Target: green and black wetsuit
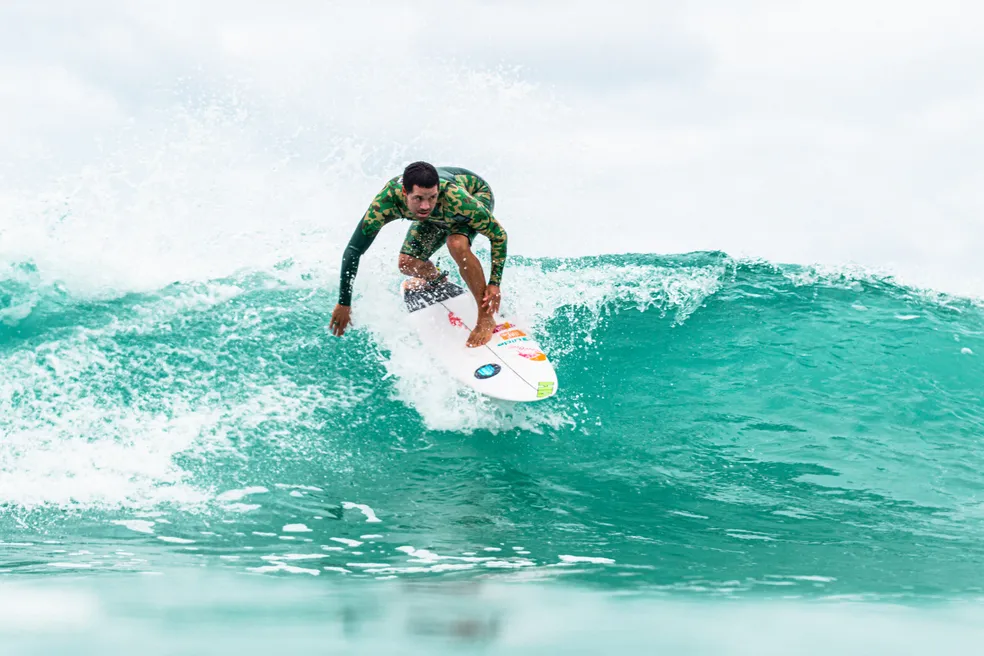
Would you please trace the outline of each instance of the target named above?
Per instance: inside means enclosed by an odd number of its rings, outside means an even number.
[[[360,221],[345,250],[342,263],[339,304],[347,306],[351,305],[352,288],[361,255],[368,249],[383,226],[397,219],[411,219],[413,223],[409,229],[400,252],[426,261],[443,245],[450,234],[465,234],[471,244],[476,234],[486,235],[491,245],[491,267],[489,284],[500,285],[507,252],[507,234],[492,214],[494,207],[494,198],[490,187],[481,177],[463,168],[438,167],[439,181],[439,193],[436,205],[430,216],[424,220],[415,219],[408,209],[401,176],[391,179],[377,195]]]

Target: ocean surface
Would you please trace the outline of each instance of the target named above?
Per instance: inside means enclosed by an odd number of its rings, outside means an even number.
[[[337,296],[336,276],[287,257],[270,266],[131,290],[82,293],[29,259],[0,262],[0,636],[6,653],[271,653],[557,653],[777,654],[966,653],[984,639],[984,303],[907,285],[860,268],[804,266],[696,252],[563,258],[510,257],[504,281],[503,315],[525,318],[558,370],[559,394],[526,406],[490,401],[450,381],[425,356],[401,317],[396,268],[369,261],[359,273],[352,331],[337,339],[325,329]]]

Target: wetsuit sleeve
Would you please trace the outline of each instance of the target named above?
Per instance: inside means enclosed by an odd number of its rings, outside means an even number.
[[[470,223],[472,227],[489,239],[491,244],[491,268],[489,284],[500,286],[507,254],[507,233],[491,213],[483,209],[484,217],[478,217]]]
[[[507,254],[507,233],[495,218],[490,211],[465,190],[459,187],[450,193],[448,200],[454,214],[467,220],[467,225],[489,239],[491,246],[491,269],[488,283],[494,285],[500,285]]]
[[[391,182],[376,196],[357,227],[344,251],[341,268],[340,287],[338,304],[345,306],[351,306],[353,286],[359,263],[361,257],[369,248],[383,226],[393,220],[401,218],[401,213],[398,207]]]

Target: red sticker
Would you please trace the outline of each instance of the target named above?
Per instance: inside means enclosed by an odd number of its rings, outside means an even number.
[[[454,326],[461,327],[465,327],[463,321],[456,315],[453,312],[449,311],[448,316],[449,323]]]

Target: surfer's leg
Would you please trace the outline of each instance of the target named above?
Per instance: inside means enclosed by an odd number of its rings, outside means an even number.
[[[398,264],[399,270],[406,275],[426,281],[435,279],[439,274],[438,270],[429,259],[443,244],[448,232],[441,227],[431,223],[419,221],[413,221],[408,231],[400,252]]]
[[[491,339],[495,326],[494,316],[492,312],[483,308],[482,303],[485,293],[486,281],[481,263],[471,250],[471,240],[475,234],[452,234],[447,237],[447,245],[450,253],[459,266],[459,272],[475,298],[478,309],[478,315],[475,327],[467,341],[467,346],[474,347],[484,345]]]
[[[399,270],[406,275],[421,280],[421,284],[425,281],[434,280],[439,274],[435,265],[428,260],[423,260],[401,253],[398,261]]]

